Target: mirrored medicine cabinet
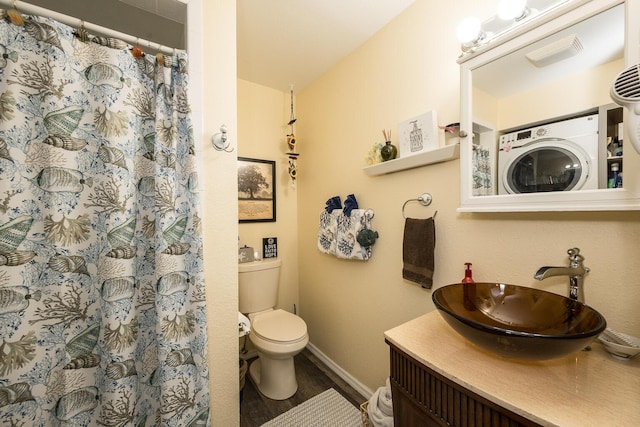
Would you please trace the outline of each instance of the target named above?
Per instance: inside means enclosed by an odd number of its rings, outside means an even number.
[[[640,154],[625,140],[624,119],[628,112],[612,102],[609,92],[615,77],[627,67],[640,62],[640,0],[569,0],[552,10],[513,28],[460,57],[461,89],[460,152],[461,200],[459,212],[572,211],[640,210]],[[514,190],[507,183],[507,157],[515,155],[516,150],[510,152],[512,145],[531,137],[544,137],[555,146],[563,145],[548,129],[559,129],[557,123],[573,123],[576,142],[590,128],[595,133],[581,145],[589,159],[588,186],[584,180],[561,191],[551,185],[540,185],[533,190]],[[617,168],[623,175],[622,188],[611,188],[610,174]],[[540,170],[544,156],[539,152],[526,159]],[[528,180],[527,172],[520,171],[517,179]],[[568,169],[577,164],[576,160],[567,162]],[[548,176],[550,181],[565,179]],[[614,150],[620,140],[622,149]],[[587,168],[581,171],[587,177]]]

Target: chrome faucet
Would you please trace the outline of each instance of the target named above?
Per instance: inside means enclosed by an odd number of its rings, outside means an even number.
[[[569,297],[574,300],[584,303],[585,302],[583,285],[584,275],[591,270],[583,265],[584,257],[578,253],[581,251],[577,248],[572,248],[567,251],[569,258],[569,267],[556,267],[546,266],[542,267],[535,273],[534,278],[538,280],[542,280],[548,277],[557,276],[569,276]]]

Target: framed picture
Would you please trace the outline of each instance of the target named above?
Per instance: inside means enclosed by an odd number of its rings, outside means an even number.
[[[438,148],[438,130],[436,112],[433,110],[423,114],[404,121],[399,124],[399,157],[405,157],[421,153],[422,152]]]
[[[248,158],[238,157],[238,210],[240,223],[253,222],[276,222],[276,200],[275,177],[275,161]]]

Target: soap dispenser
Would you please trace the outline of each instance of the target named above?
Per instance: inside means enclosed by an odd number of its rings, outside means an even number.
[[[461,282],[464,286],[463,287],[463,304],[466,310],[471,311],[476,311],[476,305],[475,301],[476,297],[476,286],[472,276],[472,272],[471,267],[472,263],[467,262],[465,265],[465,275]]]
[[[466,263],[465,264],[465,273],[464,277],[461,282],[464,283],[474,283],[474,281],[472,275],[472,271],[471,269],[472,263],[468,262]]]

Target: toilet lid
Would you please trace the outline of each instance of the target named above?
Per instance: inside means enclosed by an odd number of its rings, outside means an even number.
[[[269,340],[284,342],[295,341],[305,336],[307,332],[306,323],[300,317],[283,310],[280,309],[268,312],[259,315],[254,318],[251,327],[253,332]]]

